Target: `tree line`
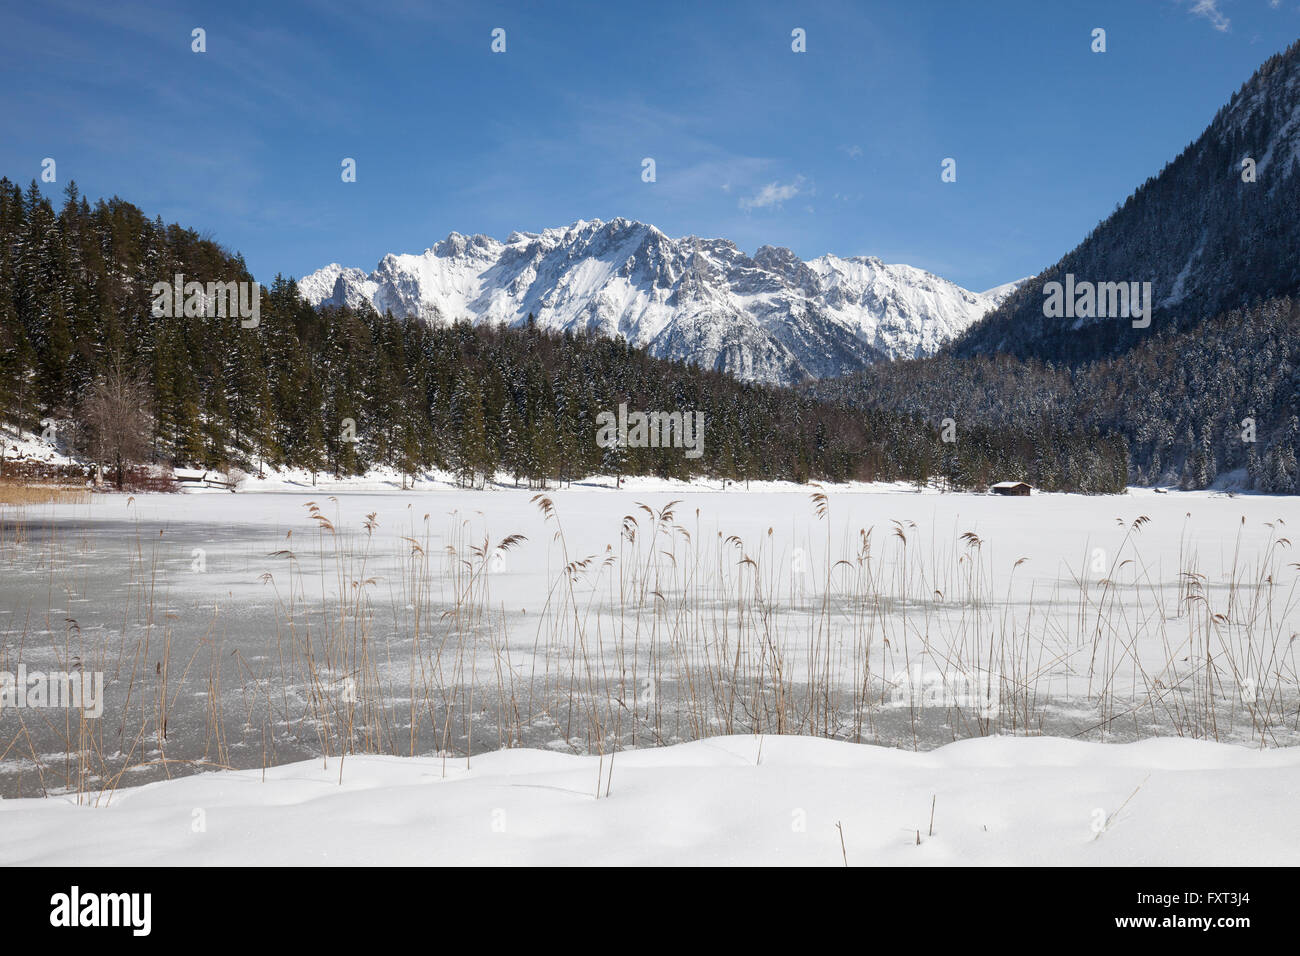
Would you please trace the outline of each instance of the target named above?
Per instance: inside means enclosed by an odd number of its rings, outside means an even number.
[[[1244,485],[1269,493],[1300,494],[1300,299],[1279,297],[1223,313],[1181,332],[1166,327],[1126,354],[1073,366],[1003,355],[965,357],[943,354],[928,359],[883,364],[841,380],[818,383],[809,390],[827,400],[936,421],[948,415],[960,422],[979,422],[992,428],[1047,432],[1065,422],[1084,431],[1121,436],[1128,442],[1132,482],[1149,485],[1174,485],[1190,489],[1207,488],[1226,472],[1238,472]]]
[[[597,474],[749,481],[888,480],[974,489],[1002,479],[1023,479],[1048,490],[1122,491],[1128,476],[1128,447],[1122,436],[1062,425],[962,424],[954,431],[924,414],[861,405],[796,389],[748,384],[694,364],[656,359],[623,341],[580,332],[547,333],[528,320],[515,327],[454,322],[440,326],[362,308],[314,308],[300,296],[294,280],[278,275],[260,294],[259,322],[249,329],[236,317],[155,316],[151,288],[178,273],[201,282],[253,281],[241,257],[189,229],[150,218],[118,197],[90,204],[70,182],[57,209],[34,182],[25,190],[0,178],[0,422],[36,432],[57,421],[62,442],[122,474],[132,462],[252,471],[283,466],[345,476],[384,466],[410,476],[440,468],[473,485],[503,474],[518,484],[538,487]],[[691,457],[674,447],[601,447],[596,440],[600,412],[616,412],[620,404],[641,411],[704,413],[703,455]]]

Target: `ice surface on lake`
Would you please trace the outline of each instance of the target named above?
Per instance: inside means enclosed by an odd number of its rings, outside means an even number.
[[[1170,734],[1268,746],[1296,742],[1296,568],[1288,534],[1291,499],[1201,494],[1001,497],[831,490],[822,506],[809,491],[612,490],[577,486],[547,491],[543,503],[524,490],[97,496],[89,504],[32,507],[0,517],[0,671],[82,669],[106,674],[104,717],[82,722],[76,712],[7,708],[0,712],[0,793],[8,796],[121,787],[211,767],[255,768],[338,753],[455,754],[521,746],[594,754],[733,733],[798,733],[927,750],[961,738],[1006,734],[1121,740]]]

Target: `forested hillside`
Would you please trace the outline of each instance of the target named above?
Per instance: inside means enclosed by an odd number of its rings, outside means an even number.
[[[241,259],[190,230],[151,219],[119,198],[90,204],[70,183],[57,211],[34,183],[26,191],[0,179],[0,421],[34,431],[57,421],[60,441],[86,457],[250,470],[285,465],[345,475],[383,464],[411,474],[434,467],[453,470],[469,483],[501,471],[533,486],[600,473],[745,479],[945,481],[955,487],[977,487],[1004,478],[1024,478],[1042,487],[1102,492],[1122,490],[1128,466],[1124,441],[1077,428],[964,427],[946,442],[939,426],[907,413],[855,410],[796,390],[747,384],[684,363],[658,360],[615,339],[461,323],[435,325],[378,314],[371,308],[312,308],[289,279],[278,277],[261,293],[258,323],[248,328],[237,318],[153,316],[151,286],[183,273],[187,281],[252,281]],[[639,411],[704,413],[703,455],[690,459],[678,448],[599,447],[595,416],[622,404]]]
[[[1132,482],[1206,488],[1227,472],[1242,471],[1247,486],[1274,493],[1300,494],[1300,217],[1300,42],[1266,61],[1220,111],[1200,137],[1140,188],[1061,260],[1021,287],[933,359],[877,365],[844,379],[810,385],[812,395],[859,408],[1004,429],[1019,429],[1042,435],[1061,428],[1123,436],[1130,448]],[[1155,308],[1149,328],[1126,317],[1045,313],[1047,283],[1100,288],[1100,283],[1150,283]]]
[[[948,416],[960,422],[979,422],[993,428],[1016,428],[1046,432],[1063,426],[1123,435],[1129,443],[1134,481],[1145,484],[1172,483],[1191,488],[1206,488],[1223,472],[1245,468],[1252,487],[1275,493],[1300,493],[1300,300],[1279,297],[1246,309],[1233,310],[1181,333],[1165,331],[1124,355],[1075,367],[1005,356],[962,358],[940,356],[933,359],[877,365],[857,376],[812,387],[817,396],[867,409],[919,416],[935,423]]]
[[[1149,340],[1158,330],[1184,330],[1209,317],[1300,292],[1300,74],[1300,40],[1285,51],[1268,59],[1219,111],[1205,132],[1159,173],[1146,181],[1075,248],[1016,292],[946,348],[956,356],[1004,354],[1075,364],[1120,354]],[[1135,328],[1127,318],[1050,318],[1044,315],[1044,285],[1064,280],[1067,274],[1085,282],[1151,282],[1155,307],[1150,328]]]

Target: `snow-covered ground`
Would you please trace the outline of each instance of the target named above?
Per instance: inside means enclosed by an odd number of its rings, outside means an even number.
[[[0,423],[0,459],[7,460],[37,461],[53,465],[67,465],[77,463],[77,459],[70,457],[54,438],[53,421],[46,424],[51,430],[47,437],[28,431],[19,429]]]
[[[459,760],[365,756],[303,762],[267,770],[205,774],[118,792],[107,806],[77,806],[73,797],[0,801],[0,864],[108,865],[373,864],[451,865],[532,864],[589,865],[663,864],[902,865],[1294,865],[1300,862],[1300,749],[1263,751],[1190,740],[1149,740],[1125,745],[1000,738],[962,741],[925,754],[802,737],[731,736],[661,748],[621,752],[614,759],[526,750],[502,751]]]
[[[60,664],[106,674],[105,715],[85,724],[0,708],[0,795],[0,851],[0,862],[841,862],[839,821],[850,863],[1298,863],[1297,564],[1288,537],[1297,521],[1293,499],[1135,490],[1123,496],[935,494],[901,486],[808,487],[592,481],[538,493],[501,484],[469,491],[438,475],[403,490],[398,474],[344,481],[279,472],[228,491],[165,495],[94,494],[88,502],[33,505],[0,513],[0,671]]]

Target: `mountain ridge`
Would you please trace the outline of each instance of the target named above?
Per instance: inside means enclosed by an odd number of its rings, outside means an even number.
[[[931,355],[1009,295],[1019,283],[1007,283],[978,294],[922,269],[865,256],[839,257],[827,254],[804,262],[786,248],[762,245],[749,257],[731,240],[688,236],[673,240],[653,225],[618,217],[611,220],[583,220],[537,232],[513,231],[505,240],[453,232],[419,254],[386,254],[371,273],[334,262],[298,280],[299,291],[311,305],[373,306],[377,311],[416,317],[435,324],[463,319],[520,326],[531,313],[540,327],[558,331],[584,331],[620,337],[658,357],[691,361],[750,381],[777,384],[844,375],[880,360]]]

